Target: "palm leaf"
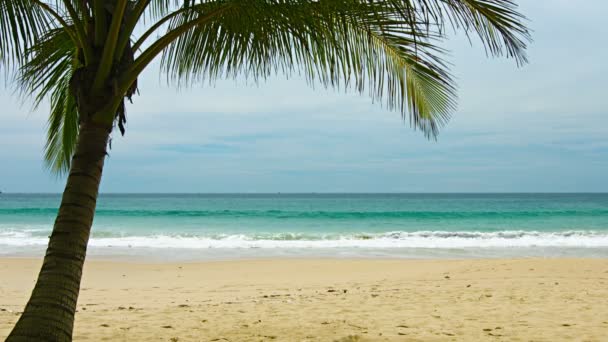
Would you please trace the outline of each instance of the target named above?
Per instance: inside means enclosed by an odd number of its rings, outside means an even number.
[[[47,136],[47,141],[45,145],[45,163],[50,170],[57,174],[63,174],[68,172],[70,168],[72,156],[75,150],[79,129],[79,123],[77,108],[74,99],[69,92],[69,79],[62,79],[51,95],[51,110],[48,123]]]
[[[276,74],[303,73],[310,83],[337,88],[353,88],[385,103],[388,108],[399,110],[405,119],[409,117],[411,125],[434,138],[456,108],[456,87],[444,59],[446,51],[440,48],[448,27],[464,31],[469,37],[478,36],[489,55],[514,57],[519,65],[526,62],[525,48],[530,36],[523,17],[512,0],[216,0],[134,0],[129,2],[126,14],[129,31],[139,21],[152,27],[135,46],[142,49],[142,42],[162,29],[168,30],[165,37],[180,32],[161,44],[162,48],[146,57],[153,56],[162,51],[162,69],[170,80],[183,86],[202,81],[212,82],[221,78],[242,76],[258,81]],[[76,45],[83,43],[83,30],[90,14],[79,0],[0,0],[0,64],[19,67],[19,89],[25,94],[34,94],[34,104],[38,105],[45,99],[50,99],[51,107],[45,155],[47,166],[62,173],[68,169],[78,133],[78,114],[75,101],[70,94],[70,78],[83,59]],[[130,90],[142,68],[138,68],[124,82]]]
[[[399,109],[404,116],[408,115],[413,126],[422,130],[429,136],[436,136],[439,127],[446,122],[456,107],[456,94],[454,82],[443,59],[445,51],[438,47],[444,38],[447,25],[463,30],[468,35],[477,34],[490,54],[514,57],[519,64],[526,62],[525,48],[530,36],[524,25],[525,18],[517,12],[517,6],[511,0],[391,0],[379,2],[348,0],[303,1],[285,0],[245,0],[227,1],[203,1],[172,13],[168,33],[221,7],[226,8],[210,22],[193,27],[173,42],[163,53],[162,65],[169,78],[179,84],[188,84],[198,81],[213,81],[220,78],[241,75],[258,80],[277,73],[290,74],[297,71],[304,72],[310,82],[338,88],[352,86],[360,92],[368,92],[373,99],[383,99],[390,109]],[[157,1],[164,4],[163,13],[168,13],[171,3],[176,6],[184,1]]]
[[[18,66],[24,61],[25,51],[36,44],[40,35],[50,28],[52,24],[46,12],[32,0],[0,0],[0,65],[9,66]]]
[[[412,0],[408,1],[396,0],[387,0],[398,10],[412,10],[420,13],[420,22],[442,33],[445,26],[449,25],[456,29],[463,29],[467,36],[477,35],[489,54],[496,56],[505,55],[516,59],[518,65],[527,62],[526,49],[527,42],[531,40],[530,34],[525,25],[526,19],[518,10],[517,4],[512,0]]]
[[[231,6],[210,23],[194,27],[169,46],[162,58],[162,66],[171,79],[181,84],[241,75],[258,80],[277,73],[291,73],[302,69],[311,83],[319,82],[323,85],[340,88],[353,85],[360,93],[366,91],[375,99],[384,99],[389,108],[396,108],[409,115],[412,125],[432,136],[437,134],[439,126],[446,122],[455,107],[455,86],[441,58],[444,51],[435,47],[441,36],[432,31],[413,26],[389,4],[344,0],[322,1],[262,1],[241,0],[221,2],[223,6]],[[171,21],[170,30],[209,12],[218,3],[207,3],[196,6]]]
[[[54,29],[49,31],[36,45],[27,51],[28,61],[21,68],[19,82],[21,91],[25,94],[36,94],[34,101],[35,106],[39,105],[46,98],[50,99],[51,109],[47,132],[47,141],[45,147],[45,161],[48,167],[53,171],[60,174],[68,171],[78,135],[78,113],[75,101],[70,92],[70,80],[79,60],[76,56],[77,50],[73,41],[64,29]]]

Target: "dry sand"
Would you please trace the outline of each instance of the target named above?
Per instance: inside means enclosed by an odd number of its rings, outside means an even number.
[[[328,260],[268,260],[151,264],[91,261],[87,263],[76,319],[75,340],[82,341],[422,341],[608,341],[608,259],[444,260]],[[0,341],[5,337],[16,320],[31,290],[40,261],[24,259],[0,259]]]

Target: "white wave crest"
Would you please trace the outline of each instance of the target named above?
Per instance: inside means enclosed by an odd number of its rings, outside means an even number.
[[[263,249],[294,248],[395,248],[473,248],[542,247],[608,248],[608,232],[588,231],[543,232],[531,231],[515,231],[481,232],[463,231],[457,232],[435,231],[402,232],[398,231],[378,234],[329,235],[275,234],[259,235],[255,236],[239,234],[232,235],[200,236],[159,235],[145,236],[95,237],[90,240],[89,245],[95,247],[202,249],[259,248]],[[39,246],[48,244],[48,238],[34,235],[27,231],[14,231],[0,231],[0,245],[15,247],[24,246]]]

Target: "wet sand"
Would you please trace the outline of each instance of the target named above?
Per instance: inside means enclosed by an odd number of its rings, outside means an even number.
[[[203,262],[197,263],[144,263],[87,261],[76,319],[75,341],[412,341],[605,341],[608,336],[608,259],[434,260],[409,260],[274,259],[268,260]],[[0,339],[6,337],[27,299],[40,265],[40,259],[0,259]]]

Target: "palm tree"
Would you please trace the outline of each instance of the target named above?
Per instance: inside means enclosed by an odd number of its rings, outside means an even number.
[[[0,0],[0,65],[16,78],[18,87],[24,94],[32,95],[34,104],[49,100],[51,106],[45,157],[47,164],[54,172],[67,173],[67,182],[39,276],[28,304],[6,341],[70,341],[83,266],[108,144],[115,127],[124,135],[126,118],[125,99],[131,100],[137,92],[137,78],[155,58],[160,57],[162,72],[177,83],[186,84],[237,76],[257,80],[276,74],[302,73],[312,83],[319,83],[327,87],[351,87],[376,99],[383,99],[389,108],[398,110],[416,128],[433,138],[455,108],[455,86],[444,61],[445,51],[439,46],[448,29],[461,30],[469,36],[478,36],[488,54],[514,58],[518,65],[526,62],[525,48],[530,38],[523,18],[513,0],[151,0]]]

